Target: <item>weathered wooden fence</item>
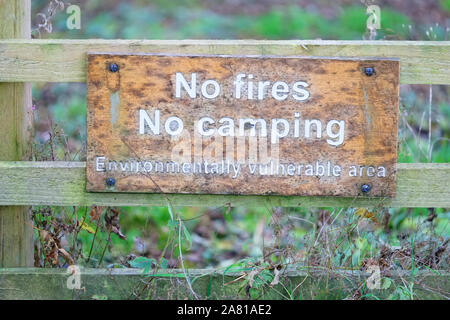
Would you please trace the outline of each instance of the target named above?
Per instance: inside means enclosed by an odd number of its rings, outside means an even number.
[[[31,142],[32,120],[30,82],[84,82],[86,78],[86,52],[132,53],[141,52],[166,53],[287,55],[353,57],[398,57],[401,62],[400,80],[402,84],[450,84],[450,42],[420,41],[334,41],[312,40],[265,41],[243,40],[30,40],[30,0],[1,0],[0,5],[0,267],[31,267],[33,263],[33,246],[31,225],[28,205],[83,206],[91,205],[130,206],[158,206],[167,204],[166,196],[159,194],[130,194],[86,193],[85,188],[85,162],[33,162],[23,161]],[[416,164],[397,164],[397,193],[394,199],[314,197],[203,195],[168,195],[174,205],[195,206],[298,206],[312,207],[335,206],[369,206],[380,205],[388,207],[450,207],[450,164]],[[70,292],[62,293],[65,289],[64,271],[25,269],[0,269],[0,298],[42,298],[73,297]],[[127,286],[136,279],[136,272],[97,270],[86,270],[90,288],[88,298],[95,294],[95,284],[101,292],[106,282],[110,288],[120,288],[111,273]],[[448,273],[438,277],[448,293]],[[116,290],[112,297],[128,297],[130,292],[118,294]],[[294,279],[302,279],[302,273],[295,273]],[[212,286],[207,280],[205,287]],[[192,274],[202,274],[201,270]]]

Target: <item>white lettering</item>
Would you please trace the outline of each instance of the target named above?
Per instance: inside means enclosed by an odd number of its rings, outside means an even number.
[[[165,129],[168,134],[173,136],[178,135],[183,131],[184,127],[183,122],[180,118],[175,116],[170,116],[165,122]]]
[[[208,80],[204,82],[203,83],[201,87],[201,92],[204,97],[209,99],[213,99],[217,97],[220,93],[220,86],[217,81],[213,80]],[[213,92],[212,94],[208,93],[208,86],[209,86],[211,85],[214,87]]]
[[[150,130],[153,134],[158,135],[160,134],[160,111],[155,109],[155,113],[154,117],[155,121],[153,123],[147,112],[147,111],[140,109],[139,112],[139,134],[145,134],[145,125],[149,126]]]
[[[176,74],[175,81],[175,97],[177,98],[181,98],[181,84],[188,94],[190,98],[195,98],[196,96],[196,84],[197,74],[192,72],[191,77],[191,83],[192,85],[190,86],[187,81],[181,73],[177,72]]]

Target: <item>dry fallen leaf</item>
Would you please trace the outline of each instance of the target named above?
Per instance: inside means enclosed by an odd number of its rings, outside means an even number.
[[[69,253],[64,249],[62,248],[57,249],[69,266],[70,265],[74,265],[75,263],[73,259]]]
[[[280,271],[276,268],[274,268],[274,277],[271,283],[270,284],[271,287],[278,284],[279,282]]]
[[[81,229],[86,231],[91,234],[94,234],[95,233],[95,229],[84,221],[85,222],[81,223],[80,227]]]
[[[354,213],[354,214],[363,218],[370,219],[371,221],[376,223],[377,221],[377,220],[374,214],[370,211],[365,208],[357,208]]]
[[[103,206],[94,206],[96,205],[92,206],[90,211],[89,213],[90,219],[91,221],[95,221],[99,219],[104,208]]]
[[[53,239],[52,238],[49,232],[45,230],[38,229],[40,233],[40,235],[43,241],[46,242],[48,242]]]
[[[116,234],[122,239],[126,239],[126,236],[122,234],[120,230],[119,219],[119,212],[117,209],[109,208],[108,209],[104,216],[106,227],[108,231]]]

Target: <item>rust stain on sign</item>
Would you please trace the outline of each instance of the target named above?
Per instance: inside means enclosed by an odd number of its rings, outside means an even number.
[[[395,193],[395,167],[397,155],[397,135],[399,72],[399,61],[395,59],[368,59],[248,56],[191,56],[148,54],[88,54],[87,101],[88,150],[87,161],[87,190],[99,192],[127,192],[300,195],[393,197]]]

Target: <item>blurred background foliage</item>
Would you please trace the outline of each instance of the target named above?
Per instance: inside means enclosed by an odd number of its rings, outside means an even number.
[[[312,260],[316,251],[316,260],[323,259],[325,247],[315,241],[325,216],[336,218],[334,223],[343,231],[358,218],[360,222],[348,238],[336,233],[334,241],[341,239],[345,242],[330,258],[335,266],[360,268],[364,260],[378,256],[381,247],[401,248],[416,241],[425,242],[435,249],[447,239],[450,233],[450,211],[447,207],[434,210],[422,209],[388,209],[390,218],[384,227],[380,224],[387,211],[382,208],[373,208],[369,211],[375,218],[355,215],[355,208],[327,208],[319,209],[297,208],[199,208],[185,207],[176,209],[184,220],[189,233],[189,245],[183,246],[186,267],[209,267],[226,266],[248,257],[262,257],[264,247],[290,250],[291,255],[275,254],[272,258],[282,257],[287,262],[301,261],[308,264],[324,263]],[[34,38],[177,39],[319,39],[358,40],[367,38],[365,1],[251,0],[193,0],[69,1],[81,7],[81,30],[67,30],[66,25],[67,14],[63,10],[53,14],[52,33],[33,31]],[[36,225],[55,233],[53,221],[65,224],[73,224],[75,218],[86,223],[77,235],[63,234],[60,240],[68,246],[72,243],[80,252],[71,252],[79,264],[94,266],[129,266],[128,262],[138,256],[158,258],[169,238],[170,218],[168,207],[119,207],[121,231],[127,238],[123,239],[101,227],[96,235],[96,220],[89,220],[90,208],[34,208]],[[86,118],[86,84],[64,83],[59,84],[39,83],[33,86],[33,106],[35,114],[35,144],[33,160],[85,160]],[[399,162],[450,162],[450,114],[449,89],[445,86],[409,85],[402,85],[399,124]],[[385,0],[372,1],[381,7],[381,29],[376,32],[375,40],[449,40],[450,0],[423,0],[407,1]],[[50,0],[32,0],[32,6],[35,29],[43,20],[37,13],[48,14],[47,10]],[[177,244],[171,242],[171,248],[165,255],[168,267],[179,267]],[[427,152],[431,133],[432,153]],[[51,266],[40,259],[39,266]],[[429,114],[430,93],[432,113]],[[448,254],[444,262],[448,267]]]

